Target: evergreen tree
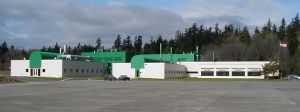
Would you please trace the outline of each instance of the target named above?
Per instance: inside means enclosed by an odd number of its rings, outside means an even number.
[[[300,26],[298,14],[296,16],[291,23],[287,28],[287,33],[288,43],[288,47],[290,55],[293,56],[296,52],[296,50],[299,44],[299,42],[297,38],[297,36],[300,34],[297,34],[300,28],[298,27]]]
[[[123,40],[122,47],[122,49],[128,52],[131,52],[132,48],[132,44],[131,37],[129,36],[127,36],[127,38]]]
[[[243,31],[241,33],[240,41],[246,44],[247,45],[249,45],[250,41],[250,34],[248,30],[247,26],[244,26]]]
[[[120,34],[118,34],[117,38],[114,42],[113,48],[118,49],[116,50],[121,50],[122,49],[122,45],[121,38]]]
[[[101,49],[102,47],[102,42],[101,38],[97,38],[96,43],[96,49]]]
[[[56,41],[56,43],[54,47],[54,51],[52,52],[59,53],[60,51],[60,47]]]
[[[254,34],[259,34],[260,32],[260,31],[256,25],[254,32],[256,33]]]
[[[46,52],[46,49],[44,45],[43,48],[41,50],[42,52]]]
[[[272,27],[272,32],[273,34],[277,34],[277,27],[274,23]]]
[[[279,26],[278,36],[282,42],[283,38],[285,38],[286,34],[286,22],[284,18],[282,18],[280,28]]]
[[[265,38],[267,38],[265,37],[271,33],[271,23],[272,25],[270,18],[269,18],[267,23],[262,29],[262,37]]]
[[[3,56],[7,51],[8,53],[8,49],[6,41],[5,43],[4,41],[0,47],[0,57]]]
[[[142,51],[142,36],[138,35],[140,36],[136,36],[135,39],[134,44],[134,48],[136,53],[141,53]]]

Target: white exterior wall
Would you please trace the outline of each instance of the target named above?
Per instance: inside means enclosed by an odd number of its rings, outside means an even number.
[[[163,63],[145,63],[144,66],[144,68],[140,70],[140,78],[151,78],[164,79],[165,68],[165,64]]]
[[[186,67],[182,65],[173,64],[163,63],[145,63],[144,68],[140,70],[140,77],[143,78],[155,78],[159,79],[176,78],[185,77],[186,75]]]
[[[186,73],[187,71],[185,66],[176,64],[167,64],[166,62],[165,67],[165,71],[164,69],[165,73],[165,77],[164,77],[165,79],[170,78],[179,78],[186,77]]]
[[[62,70],[63,77],[101,77],[107,74],[107,69],[106,71],[107,65],[108,64],[101,63],[89,62],[81,61],[77,61],[63,60],[62,66],[61,72]]]
[[[188,74],[190,77],[207,78],[245,78],[260,79],[264,79],[264,77],[263,75],[259,76],[248,76],[248,72],[262,71],[262,66],[267,63],[269,63],[270,62],[263,61],[259,62],[180,62],[178,63],[187,67]],[[210,70],[214,72],[214,75],[212,76],[201,76],[201,71],[207,71]],[[245,72],[245,76],[232,76],[232,71],[243,71]],[[229,72],[229,76],[218,76],[216,75],[218,71],[227,71]]]
[[[30,76],[29,61],[30,60],[11,60],[11,76]],[[26,69],[28,69],[28,72],[26,72]]]
[[[135,78],[135,69],[132,69],[131,67],[131,63],[112,63],[112,75],[116,77],[117,78],[121,76],[122,75],[126,75],[131,78]]]
[[[41,65],[41,69],[40,67],[41,73],[41,77],[62,77],[62,60],[42,60]],[[45,72],[42,71],[45,70]]]

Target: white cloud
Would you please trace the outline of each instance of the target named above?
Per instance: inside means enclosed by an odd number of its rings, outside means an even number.
[[[90,44],[94,45],[97,37],[101,36],[103,42],[106,47],[111,47],[113,42],[116,38],[117,34],[124,34],[124,36],[131,35],[131,36],[138,35],[143,35],[145,40],[149,40],[151,36],[155,36],[159,34],[166,36],[172,35],[175,31],[184,26],[184,23],[182,17],[174,13],[158,9],[145,8],[136,6],[123,6],[117,5],[99,6],[84,4],[80,4],[66,0],[53,0],[49,1],[33,0],[26,0],[26,2],[17,0],[3,1],[0,1],[0,28],[8,30],[3,33],[0,32],[1,40],[6,41],[19,47],[26,46],[29,48],[40,48],[44,45],[46,46],[53,45],[57,42],[60,44],[77,45],[77,43]],[[14,22],[7,22],[8,20],[13,21],[19,21],[23,24],[14,24]],[[8,23],[12,27],[7,27]],[[8,32],[14,32],[12,33],[6,33]],[[21,37],[27,37],[25,38],[19,38]]]
[[[172,38],[176,30],[183,30],[193,23],[203,24],[207,26],[212,26],[216,23],[241,25],[260,26],[266,22],[268,18],[271,18],[274,23],[279,23],[282,17],[286,16],[285,14],[290,11],[285,8],[274,0],[189,0],[185,0],[184,5],[177,9],[176,7],[172,8],[164,7],[160,9],[153,7],[129,6],[124,4],[119,0],[108,0],[106,5],[85,4],[84,2],[77,3],[72,0],[0,0],[0,41],[6,41],[17,46],[17,47],[28,46],[25,48],[41,48],[43,44],[47,46],[54,45],[56,41],[62,44],[77,45],[77,43],[90,44],[94,44],[97,37],[101,36],[106,47],[110,47],[118,34],[123,34],[123,36],[132,35],[143,35],[146,41],[150,39],[150,36],[156,36],[160,34],[168,38]],[[177,4],[183,1],[176,0]]]
[[[273,0],[221,0],[192,0],[193,4],[192,6],[181,12],[180,12],[183,17],[188,18],[201,18],[214,17],[218,18],[224,16],[233,16],[237,17],[244,18],[247,20],[246,25],[259,25],[259,26],[266,22],[266,21],[269,17],[275,21],[280,21],[283,16],[284,18],[286,9],[283,8],[283,7]]]

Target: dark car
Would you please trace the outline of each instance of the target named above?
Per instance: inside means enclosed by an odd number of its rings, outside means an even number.
[[[121,75],[118,79],[119,81],[123,80],[121,81],[130,81],[130,78],[126,75]]]
[[[117,80],[116,77],[115,77],[112,75],[106,75],[105,77],[104,75],[104,80],[111,81],[116,81]]]

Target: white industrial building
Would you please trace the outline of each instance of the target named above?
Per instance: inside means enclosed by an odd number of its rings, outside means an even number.
[[[264,61],[242,61],[240,62],[179,62],[178,64],[186,66],[187,70],[187,73],[189,77],[206,78],[241,78],[260,79],[264,79],[264,77],[261,72],[264,64],[268,63],[270,62]]]
[[[246,61],[242,62],[178,62],[177,64],[159,63],[144,63],[144,68],[142,68],[139,72],[139,77],[135,71],[135,69],[131,67],[131,63],[113,63],[112,67],[113,67],[112,75],[116,76],[117,77],[121,75],[126,75],[132,78],[138,77],[143,78],[154,78],[161,79],[174,78],[185,77],[208,78],[231,78],[254,79],[264,79],[264,75],[261,73],[263,65],[270,62],[264,61]]]
[[[140,69],[139,73],[136,73],[136,70],[133,68],[131,68],[131,63],[113,63],[112,66],[113,67],[112,74],[113,76],[118,77],[121,75],[126,75],[130,77],[131,78],[139,77],[140,78],[151,78],[162,79],[175,78],[179,78],[186,77],[186,72],[187,70],[185,66],[176,64],[164,63],[144,63],[144,68]],[[138,74],[140,75],[137,75]]]
[[[108,64],[91,62],[81,61],[62,60],[58,59],[60,60],[50,59],[52,60],[41,60],[41,67],[39,68],[30,68],[30,61],[28,60],[12,60],[11,63],[11,76],[23,76],[44,77],[53,77],[57,78],[62,77],[93,77],[106,75],[106,71],[107,65]]]
[[[117,55],[118,57],[111,58],[116,53],[105,53],[108,55],[103,55],[103,53],[90,53],[85,56],[69,55],[64,55],[64,53],[34,52],[31,55],[29,60],[11,60],[11,76],[21,76],[44,77],[100,77],[106,75],[111,74],[116,77],[123,75],[127,75],[131,78],[155,78],[159,79],[178,78],[186,77],[209,78],[240,78],[261,79],[265,79],[261,72],[263,65],[270,62],[264,61],[251,61],[229,62],[194,62],[194,54],[158,54],[137,55],[130,57],[131,61],[130,63],[125,61],[127,55]],[[124,60],[118,62],[113,60],[119,59],[119,58]],[[107,59],[107,62],[102,61]]]

